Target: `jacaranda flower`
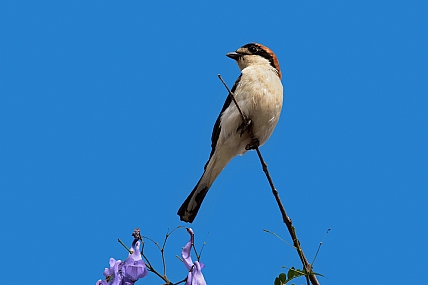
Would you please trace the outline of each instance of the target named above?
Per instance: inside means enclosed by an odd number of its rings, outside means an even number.
[[[140,241],[141,237],[139,229],[135,229],[133,234],[134,238],[131,248],[131,252],[125,262],[111,258],[109,262],[110,267],[105,269],[103,274],[106,278],[106,280],[98,280],[96,285],[133,285],[138,279],[143,278],[148,274],[145,263],[142,259],[140,251]]]
[[[191,249],[193,245],[194,241],[194,234],[192,229],[191,228],[187,228],[187,230],[190,235],[190,239],[189,241],[182,250],[182,255],[183,261],[188,271],[188,275],[187,280],[185,285],[206,285],[206,283],[201,271],[204,266],[204,264],[197,261],[193,262],[190,255]]]
[[[105,268],[103,275],[107,277],[106,278],[107,282],[103,281],[106,283],[100,283],[104,285],[107,283],[111,285],[122,285],[123,275],[122,271],[123,263],[121,260],[115,260],[114,258],[110,258],[109,264],[110,266],[109,268]],[[97,283],[98,284],[99,280]]]
[[[148,272],[146,268],[145,262],[142,259],[140,251],[140,242],[138,239],[134,239],[134,240],[131,247],[132,254],[129,254],[128,258],[125,261],[123,266],[125,279],[135,282],[136,281],[140,278],[143,278],[147,276]]]

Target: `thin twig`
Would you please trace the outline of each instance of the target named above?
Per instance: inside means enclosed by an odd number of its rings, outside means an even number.
[[[182,226],[178,226],[175,228],[170,232],[169,233],[169,228],[167,234],[165,236],[164,242],[161,249],[160,248],[162,259],[163,267],[164,271],[163,271],[165,278],[166,276],[166,267],[165,252],[165,248],[167,240],[172,233],[179,228],[183,227]]]
[[[258,147],[256,149],[259,158],[262,165],[263,170],[271,187],[272,191],[282,215],[283,221],[285,223],[288,230],[293,241],[293,244],[296,249],[299,256],[306,272],[312,272],[312,267],[305,256],[298,239],[296,233],[294,226],[292,225],[292,221],[287,214],[280,198],[278,192],[273,183],[273,181],[268,170],[267,164],[264,160]],[[310,274],[308,277],[313,285],[319,284],[318,280],[314,274]]]
[[[275,233],[268,230],[264,229],[264,233],[265,232],[269,233],[273,235],[288,245],[294,248],[294,246],[279,236]]]
[[[293,244],[296,249],[304,268],[308,273],[312,272],[312,266],[307,260],[300,245],[300,243],[297,237],[294,226],[292,225],[292,221],[287,214],[279,196],[278,192],[274,185],[273,181],[268,170],[267,164],[265,162],[257,145],[255,145],[254,148],[256,150],[264,172],[271,187],[272,191],[282,215],[283,221],[285,223],[288,230],[293,241]],[[250,119],[251,118],[247,118],[245,114],[243,114],[236,101],[232,93],[225,83],[220,74],[218,76],[225,86],[229,93],[229,94],[240,112],[244,123],[247,124]],[[308,283],[310,279],[310,282],[314,285],[319,285],[319,282],[314,274],[310,274],[307,278]],[[254,135],[251,128],[249,128],[250,135],[252,140],[254,139]]]
[[[197,252],[197,250],[194,244],[193,242],[192,247],[195,253],[197,260],[200,261],[200,257]]]
[[[118,242],[131,254],[133,254],[133,251],[131,251],[118,237]]]
[[[240,108],[238,104],[232,91],[230,90],[220,74],[218,74],[218,76],[221,81],[227,90],[229,94],[229,95],[235,104],[241,116],[244,123],[247,123],[248,121],[247,117],[245,115]]]
[[[143,236],[141,237],[151,241],[152,242],[157,246],[159,250],[161,250],[161,246],[160,248],[159,243],[150,238],[146,236]]]
[[[201,261],[199,260],[201,256],[201,255],[205,245],[206,245],[206,242],[204,242],[202,246],[198,256],[196,257],[198,257],[198,261]]]
[[[331,229],[329,228],[326,233],[323,239],[320,243],[316,253],[312,262],[312,267],[316,259],[322,245],[328,233]]]
[[[167,283],[165,284],[174,284],[165,276],[163,276],[156,270],[154,268],[151,264],[147,257],[143,254],[145,253],[141,253],[143,258],[145,259],[146,263],[147,270],[154,273],[165,282]]]
[[[175,283],[171,285],[175,285],[186,282],[187,280],[187,275],[184,279],[176,283]]]
[[[194,237],[194,233],[192,229],[190,228],[186,228],[186,231],[189,233],[190,237],[191,249],[193,248],[194,251],[198,261],[199,261],[199,257],[195,246]]]
[[[161,274],[156,270],[154,268],[151,264],[147,257],[145,255],[143,251],[144,247],[144,242],[143,244],[141,252],[142,257],[146,260],[145,261],[148,271],[155,273],[156,275],[164,281],[166,285],[171,285],[175,284],[173,283],[167,278],[166,273],[166,262],[164,253],[167,240],[169,237],[174,231],[183,226],[179,226],[175,228],[170,232],[169,233],[169,228],[165,238],[162,247],[159,244],[159,243],[150,238],[146,236],[141,236],[141,239],[144,238],[151,241],[152,242],[157,246],[161,253],[163,266],[163,275]],[[181,280],[179,283],[175,283],[177,284],[181,283]]]
[[[161,249],[161,254],[163,266],[163,273],[165,277],[166,275],[166,268],[165,253],[164,255],[165,251],[165,247],[167,240],[169,236],[169,227],[167,233],[165,236],[164,242]]]

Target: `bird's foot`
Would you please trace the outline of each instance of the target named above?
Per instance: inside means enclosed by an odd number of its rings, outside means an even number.
[[[240,136],[242,136],[245,132],[250,131],[252,126],[252,122],[251,119],[247,119],[246,121],[242,122],[242,123],[238,128],[239,131],[240,129]]]
[[[247,150],[252,150],[257,149],[260,145],[259,140],[257,138],[253,138],[251,142],[244,148]]]

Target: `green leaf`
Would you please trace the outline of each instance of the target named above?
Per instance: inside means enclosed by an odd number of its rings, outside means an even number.
[[[279,276],[279,278],[282,283],[286,283],[286,281],[287,277],[285,273],[281,273]]]
[[[285,285],[286,283],[286,275],[285,273],[281,273],[280,275],[279,273],[279,276],[275,278],[274,285]]]
[[[288,272],[288,279],[290,280],[294,278],[295,271],[294,273],[294,267],[291,267]]]
[[[279,276],[275,278],[274,285],[285,285],[289,284],[290,281],[296,278],[309,275],[308,272],[307,273],[305,269],[299,270],[301,269],[296,269],[293,267],[292,266],[289,270],[287,274],[283,273],[279,274]],[[309,273],[315,275],[319,276],[324,277],[323,275],[315,272],[313,272]],[[293,285],[294,285],[294,283],[290,284]]]
[[[313,272],[310,273],[317,276],[319,276],[326,278],[325,277],[325,276],[319,273]]]
[[[306,273],[298,269],[296,269],[293,267],[289,269],[288,274],[288,278],[285,283],[286,284],[293,279],[306,275],[304,274]]]

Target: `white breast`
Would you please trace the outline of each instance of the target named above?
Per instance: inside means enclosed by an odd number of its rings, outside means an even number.
[[[259,141],[262,146],[271,135],[278,121],[282,107],[283,97],[283,87],[279,78],[276,72],[272,67],[265,65],[250,66],[242,70],[242,75],[239,83],[235,91],[235,98],[243,113],[251,119],[253,123],[253,132],[255,136]],[[231,107],[222,114],[221,135],[223,140],[231,140],[235,143],[239,142],[241,150],[241,154],[245,152],[245,145],[249,143],[248,136],[239,137],[239,133],[237,133],[237,128],[241,125],[242,121],[241,117],[235,106]],[[234,105],[233,101],[231,104]]]

